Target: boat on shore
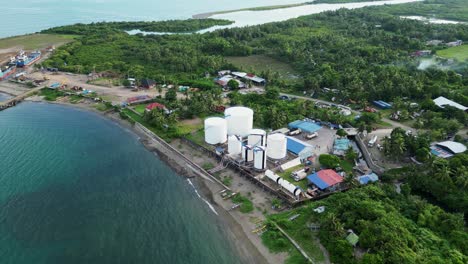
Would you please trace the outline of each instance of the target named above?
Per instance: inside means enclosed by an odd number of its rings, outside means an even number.
[[[16,66],[20,68],[29,66],[38,61],[41,57],[42,53],[38,50],[35,51],[30,53],[31,54],[27,54],[23,51],[19,51],[21,52],[16,56]]]
[[[0,68],[0,81],[5,80],[9,77],[16,73],[16,62],[14,57],[12,57],[9,62],[4,65],[1,65]]]

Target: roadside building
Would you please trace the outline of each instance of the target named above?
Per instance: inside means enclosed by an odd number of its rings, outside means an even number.
[[[239,88],[246,88],[245,83],[237,79],[236,79],[231,75],[225,75],[221,77],[216,79],[215,80],[216,83],[224,88],[228,88],[228,83],[230,80],[234,80],[239,84]]]
[[[338,138],[336,139],[335,139],[333,147],[333,154],[339,156],[344,156],[346,152],[351,145],[350,144],[350,140],[346,138]]]
[[[141,87],[148,89],[154,88],[156,86],[156,82],[154,80],[150,79],[142,79],[141,82]]]
[[[299,129],[303,132],[311,134],[321,129],[322,127],[316,123],[306,120],[296,120],[296,121],[289,123],[288,126],[291,129]]]
[[[457,154],[465,152],[467,148],[464,144],[452,141],[443,141],[445,142],[434,143],[430,146],[431,152],[434,155],[441,158],[449,158]]]
[[[155,102],[156,103],[151,103],[146,106],[145,110],[147,111],[151,111],[155,109],[166,110],[167,110],[166,106],[162,104]]]
[[[338,174],[338,173],[331,169],[324,169],[326,170],[321,170],[308,176],[307,177],[308,180],[310,184],[312,184],[316,186],[321,190],[333,190],[343,181],[343,177]]]
[[[442,96],[439,97],[433,100],[434,103],[441,108],[444,108],[446,105],[454,107],[463,111],[466,111],[468,108],[460,104],[453,101]]]
[[[446,45],[449,47],[453,47],[460,46],[464,43],[463,42],[462,40],[457,40],[455,41],[446,43]]]
[[[365,185],[369,183],[370,182],[375,182],[379,180],[378,176],[374,173],[372,171],[372,173],[364,175],[358,176],[357,178],[359,182],[361,185]]]
[[[426,45],[431,46],[437,46],[442,44],[444,42],[441,40],[430,40],[426,42]]]
[[[252,81],[252,83],[253,83],[258,86],[264,86],[266,84],[266,80],[253,74],[249,73],[245,75],[244,79]]]

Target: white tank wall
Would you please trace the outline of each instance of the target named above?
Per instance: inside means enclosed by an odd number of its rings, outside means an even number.
[[[301,192],[301,190],[296,186],[285,180],[281,181],[281,186],[287,190],[295,196],[298,196]]]
[[[282,159],[286,157],[287,153],[287,140],[284,134],[278,134],[273,134],[268,136],[267,141],[267,156],[273,159]]]
[[[264,147],[255,147],[253,153],[254,151],[254,168],[258,170],[264,170],[266,167],[266,148]]]
[[[266,143],[267,138],[266,135],[266,131],[259,129],[252,129],[249,133],[248,140],[248,144],[252,146],[266,146],[267,141]]]
[[[239,138],[236,136],[233,135],[228,137],[228,153],[231,155],[238,155],[241,153],[242,149],[242,145],[241,138]]]
[[[205,142],[209,144],[221,144],[226,142],[227,140],[227,122],[225,119],[218,117],[209,117],[211,118],[207,118],[204,122],[205,128],[204,126],[205,136]]]
[[[248,162],[253,161],[253,150],[251,146],[247,145],[243,146],[242,147],[242,158],[243,160]]]
[[[271,180],[276,183],[281,184],[281,183],[283,180],[283,179],[272,171],[271,170],[267,170],[265,173],[265,177],[266,176]]]
[[[227,121],[227,135],[239,135],[243,137],[247,137],[252,129],[253,125],[253,110],[249,108],[243,107],[230,107],[225,110],[225,118]]]

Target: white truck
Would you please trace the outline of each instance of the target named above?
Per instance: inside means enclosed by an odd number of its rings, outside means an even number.
[[[297,129],[295,130],[291,130],[288,134],[291,136],[298,135],[302,132],[301,129]]]
[[[308,138],[309,140],[314,138],[318,136],[318,133],[316,132],[312,132],[314,133],[308,134],[305,136],[307,140]]]
[[[376,134],[370,141],[369,139],[368,146],[369,147],[373,147],[375,143],[376,143],[378,138]]]

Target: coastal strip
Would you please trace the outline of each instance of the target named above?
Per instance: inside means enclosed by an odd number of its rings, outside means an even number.
[[[208,18],[215,15],[230,13],[244,11],[264,11],[278,9],[288,8],[302,6],[312,4],[312,2],[303,2],[305,3],[292,4],[280,5],[266,6],[260,7],[244,8],[231,10],[217,11],[204,13],[196,14],[191,17],[194,19],[203,19]]]

